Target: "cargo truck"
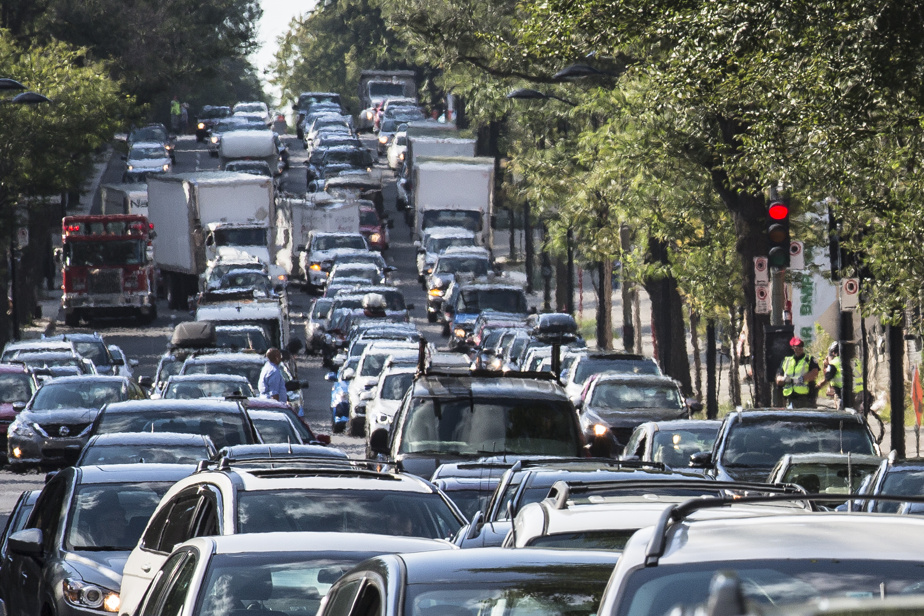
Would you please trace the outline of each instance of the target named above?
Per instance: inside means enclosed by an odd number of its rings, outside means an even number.
[[[56,255],[62,267],[62,307],[65,323],[70,326],[77,326],[82,318],[135,316],[144,324],[153,321],[156,317],[154,266],[148,255],[148,245],[155,234],[148,219],[140,215],[103,215],[99,216],[67,216],[62,221],[62,247]]]
[[[265,161],[273,174],[277,175],[282,172],[282,168],[279,151],[276,144],[276,136],[272,130],[241,130],[239,131],[230,131],[223,134],[218,146],[219,168],[224,170],[228,162],[242,160],[258,160]]]
[[[307,274],[299,263],[308,243],[309,235],[312,231],[359,233],[360,217],[359,204],[334,198],[320,192],[318,196],[311,199],[288,198],[279,200],[277,218],[276,243],[279,248],[276,257],[278,265],[282,267],[291,279],[297,279],[308,283]]]
[[[412,178],[412,210],[414,214],[414,239],[420,240],[422,230],[433,227],[462,227],[474,232],[477,244],[493,251],[492,219],[493,215],[494,161],[491,157],[419,157],[414,167]]]
[[[276,218],[273,183],[271,178],[230,172],[197,172],[149,178],[148,186],[150,218],[158,232],[153,244],[155,262],[160,274],[162,287],[171,309],[187,309],[189,297],[198,291],[198,278],[205,270],[208,261],[224,255],[250,255],[270,265],[276,264],[272,225]]]
[[[130,183],[128,184],[105,184],[100,186],[101,198],[101,213],[105,215],[128,214],[147,216],[148,212],[147,185],[143,183]]]
[[[360,77],[358,93],[362,109],[356,123],[357,131],[369,130],[373,128],[378,110],[385,100],[399,98],[417,99],[416,79],[414,71],[404,70],[363,70]]]

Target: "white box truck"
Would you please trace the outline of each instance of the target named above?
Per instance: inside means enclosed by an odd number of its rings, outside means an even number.
[[[275,134],[270,130],[241,130],[227,132],[222,135],[218,146],[219,168],[224,170],[228,162],[240,160],[261,160],[266,162],[273,174],[281,173],[279,151],[276,145]]]
[[[476,140],[472,138],[465,138],[454,136],[418,135],[420,136],[408,136],[408,149],[406,157],[412,169],[418,158],[424,157],[428,158],[439,157],[474,157],[476,153]]]
[[[422,230],[432,227],[463,227],[474,232],[478,243],[493,251],[493,238],[491,224],[493,214],[494,160],[489,157],[419,157],[413,170],[412,189],[412,205],[414,213],[414,239],[420,239]]]
[[[310,232],[314,231],[359,233],[360,223],[359,204],[329,197],[323,192],[309,199],[288,198],[278,200],[276,242],[278,249],[275,262],[284,269],[290,279],[297,278],[307,283],[307,273],[303,271],[300,265],[300,256],[306,249]]]
[[[171,309],[186,309],[189,297],[198,291],[198,276],[205,271],[207,262],[224,254],[234,255],[249,254],[268,264],[275,264],[272,226],[276,218],[273,183],[271,178],[231,172],[198,172],[150,177],[148,183],[149,220],[154,223],[157,234],[153,241],[154,260],[160,272],[161,283]]]
[[[148,206],[147,185],[143,183],[130,183],[128,184],[105,184],[100,186],[101,198],[101,214],[106,215],[121,214],[148,215]]]

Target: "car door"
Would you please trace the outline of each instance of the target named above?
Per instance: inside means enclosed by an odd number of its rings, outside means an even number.
[[[0,543],[0,583],[0,600],[5,605],[9,600],[12,584],[19,584],[20,574],[20,561],[14,561],[9,553],[8,546],[8,539],[10,535],[24,528],[33,509],[35,500],[38,492],[33,490],[27,490],[21,494],[9,516]],[[11,614],[7,606],[4,613]]]
[[[139,616],[179,616],[183,606],[188,600],[191,592],[196,569],[200,559],[199,551],[190,547],[170,555],[163,566],[155,575],[150,588],[136,612]]]
[[[35,528],[42,531],[42,557],[10,553],[9,558],[11,574],[16,575],[17,579],[11,580],[11,586],[8,598],[7,613],[11,615],[16,614],[41,614],[43,570],[45,563],[53,558],[58,545],[66,508],[65,503],[72,488],[70,479],[74,472],[60,472],[47,484],[38,498],[25,528]]]
[[[179,492],[159,509],[153,516],[138,545],[129,556],[124,568],[121,589],[122,604],[130,609],[134,607],[158,570],[160,569],[175,546],[193,537],[220,534],[222,529],[219,512],[219,500],[214,489],[208,486],[193,485]]]

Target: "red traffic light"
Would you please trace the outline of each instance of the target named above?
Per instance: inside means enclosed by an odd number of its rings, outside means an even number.
[[[789,207],[783,202],[776,201],[769,204],[768,213],[771,219],[776,220],[785,220],[789,214]]]

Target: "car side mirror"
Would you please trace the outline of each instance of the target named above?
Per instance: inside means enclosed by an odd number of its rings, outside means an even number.
[[[14,412],[17,413],[21,412],[25,407],[26,406],[26,402],[22,402],[18,401],[12,403],[12,407]]]
[[[388,440],[388,430],[384,428],[377,428],[370,436],[370,449],[373,453],[385,455],[389,455]]]
[[[690,456],[689,466],[693,468],[708,468],[712,466],[712,452],[697,452]]]
[[[324,379],[330,382],[337,381],[337,376],[336,372],[329,372],[325,375]]]
[[[349,368],[344,371],[343,376],[343,380],[345,381],[352,380],[355,376],[355,372],[356,371],[351,368]]]
[[[138,385],[144,388],[149,389],[153,388],[154,384],[153,378],[148,376],[142,376],[137,379]]]
[[[43,552],[43,534],[41,530],[36,528],[19,530],[8,537],[8,547],[11,553],[27,556],[40,557]]]
[[[704,409],[702,402],[699,401],[693,398],[687,398],[686,402],[691,414],[700,412]]]

